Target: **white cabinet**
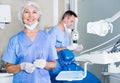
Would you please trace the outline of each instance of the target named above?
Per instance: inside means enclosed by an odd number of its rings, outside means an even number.
[[[12,83],[13,78],[13,74],[4,73],[0,73],[0,83]]]
[[[120,73],[118,74],[111,74],[109,78],[110,83],[120,83]]]

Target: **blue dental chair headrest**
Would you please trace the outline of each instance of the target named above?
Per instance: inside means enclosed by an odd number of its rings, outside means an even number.
[[[60,60],[62,63],[63,64],[68,64],[74,61],[74,55],[72,51],[68,49],[63,49],[65,50],[62,50],[58,52],[58,56]]]

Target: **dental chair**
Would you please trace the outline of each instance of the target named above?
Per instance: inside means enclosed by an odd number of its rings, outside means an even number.
[[[71,51],[67,49],[63,49],[65,50],[60,50],[62,51],[58,52],[58,57],[57,64],[58,64],[60,65],[55,68],[57,69],[51,70],[50,69],[50,74],[52,83],[91,83],[89,82],[94,83],[101,83],[101,81],[94,75],[88,71],[87,70],[87,74],[85,78],[81,80],[70,80],[72,81],[68,80],[57,80],[56,78],[60,72],[65,71],[83,71],[84,73],[84,69],[76,64],[74,59],[75,57],[72,51]],[[63,75],[62,77],[64,77]],[[72,77],[72,74],[71,75]]]

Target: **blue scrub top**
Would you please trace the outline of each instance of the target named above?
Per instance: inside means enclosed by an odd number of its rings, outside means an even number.
[[[24,32],[25,31],[22,31],[10,38],[8,45],[2,57],[2,60],[9,63],[14,64],[19,64],[23,62],[28,62],[32,63],[38,58],[43,58],[47,60],[45,61],[50,61],[58,58],[57,55],[55,47],[52,45],[53,43],[50,38],[51,38],[50,35],[49,35],[45,32],[41,30],[39,30],[34,40],[35,41],[31,41],[28,37]],[[48,70],[44,69],[36,68],[33,73],[28,73],[24,71],[21,71],[15,74],[14,73],[13,83],[51,83],[49,74]]]
[[[57,46],[58,48],[61,47],[65,47],[69,45],[70,43],[68,33],[66,31],[66,35],[58,26],[56,26],[52,27],[52,28],[48,33],[52,35],[52,38],[56,48]]]

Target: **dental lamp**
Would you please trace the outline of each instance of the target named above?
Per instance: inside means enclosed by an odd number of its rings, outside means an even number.
[[[112,34],[113,28],[112,22],[113,22],[119,18],[120,16],[120,11],[118,12],[110,18],[104,19],[106,20],[101,20],[94,22],[88,22],[87,27],[87,33],[96,34],[100,36],[105,36],[108,32],[110,29]]]

